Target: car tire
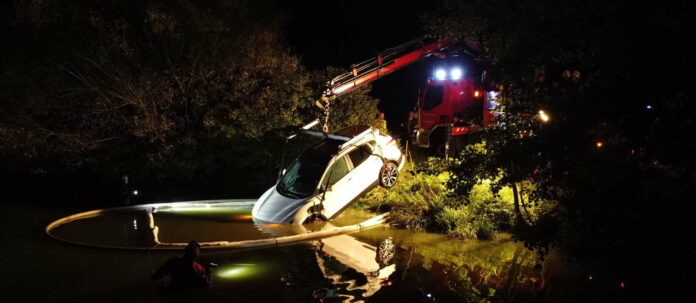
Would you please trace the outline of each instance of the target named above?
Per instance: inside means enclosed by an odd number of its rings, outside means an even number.
[[[379,175],[379,185],[385,188],[390,188],[394,186],[398,178],[398,174],[399,170],[397,164],[393,162],[387,162],[381,169]]]

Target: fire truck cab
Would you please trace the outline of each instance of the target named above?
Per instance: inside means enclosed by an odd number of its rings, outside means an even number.
[[[478,127],[487,127],[495,118],[500,109],[495,92],[487,92],[483,90],[484,74],[476,59],[476,48],[461,42],[455,42],[448,40],[435,40],[420,38],[386,50],[375,57],[351,66],[351,70],[332,79],[327,84],[327,88],[317,105],[325,109],[324,131],[328,131],[329,102],[335,98],[411,64],[424,59],[435,68],[418,97],[416,114],[408,123],[409,136],[414,136],[412,142],[421,147],[429,147],[433,145],[437,148],[444,147],[452,136],[467,134]]]
[[[462,48],[450,48],[456,52],[448,54],[445,58],[435,58],[428,64],[434,67],[432,74],[428,79],[419,96],[416,108],[415,125],[412,130],[413,141],[419,146],[440,148],[445,146],[448,137],[467,134],[479,127],[487,127],[499,113],[500,107],[497,92],[484,90],[484,73],[469,52],[457,53]]]

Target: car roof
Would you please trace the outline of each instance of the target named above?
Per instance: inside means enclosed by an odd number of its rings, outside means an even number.
[[[321,131],[311,130],[302,130],[302,133],[318,137],[323,137],[326,139],[341,141],[349,141],[359,135],[363,133],[371,127],[367,125],[355,125],[353,126],[347,127],[333,133],[326,133]]]
[[[315,145],[309,149],[303,152],[300,156],[301,160],[311,159],[313,163],[323,164],[327,164],[331,159],[335,155],[339,152],[339,146],[346,141],[344,141],[329,139],[325,139]]]
[[[338,135],[347,137],[352,138],[361,134],[371,127],[367,125],[355,125],[353,126],[349,126],[334,133]]]
[[[300,160],[311,160],[311,162],[319,164],[328,164],[332,157],[338,154],[345,144],[352,141],[357,136],[363,133],[370,128],[370,126],[364,125],[355,125],[340,130],[334,133],[321,133],[325,138],[320,142],[303,152],[300,156]],[[311,131],[304,132],[311,135],[316,135],[321,132]]]

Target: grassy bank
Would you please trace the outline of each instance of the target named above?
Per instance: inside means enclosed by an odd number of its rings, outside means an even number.
[[[467,195],[456,195],[448,188],[447,184],[451,175],[434,160],[430,160],[420,164],[415,168],[408,164],[401,173],[397,183],[392,189],[377,188],[368,193],[353,206],[378,212],[391,212],[392,224],[398,227],[416,230],[445,233],[457,238],[474,239],[491,239],[499,232],[510,232],[515,223],[512,190],[506,187],[494,192],[488,180],[483,180],[474,186]],[[530,216],[535,211],[530,210]]]

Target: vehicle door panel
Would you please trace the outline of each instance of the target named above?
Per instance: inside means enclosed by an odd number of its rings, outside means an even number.
[[[345,207],[355,196],[352,184],[353,179],[350,173],[350,168],[349,163],[345,156],[341,156],[340,158],[337,158],[327,172],[327,178],[331,177],[330,183],[331,185],[326,189],[325,198],[323,203],[324,211],[324,215],[328,218],[333,217],[337,212]],[[328,179],[326,179],[321,182],[327,182]]]
[[[357,195],[364,191],[373,184],[378,181],[379,171],[382,165],[381,159],[372,153],[372,148],[365,144],[348,153],[354,167],[351,173],[353,176],[353,182],[355,187],[360,190],[355,194]]]

